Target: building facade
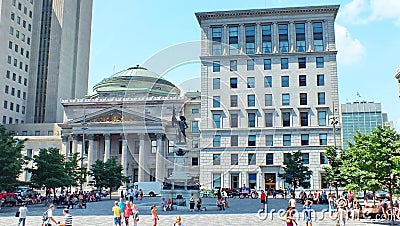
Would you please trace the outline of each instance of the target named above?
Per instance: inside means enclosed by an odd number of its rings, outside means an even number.
[[[277,175],[282,172],[285,155],[298,150],[303,151],[303,162],[312,169],[311,187],[317,189],[327,187],[326,182],[323,183],[323,167],[327,162],[324,156],[324,148],[340,142],[340,133],[333,130],[329,120],[338,118],[338,89],[334,24],[339,5],[327,6],[210,12],[195,13],[201,28],[201,96],[200,183],[203,188],[227,187],[236,188],[244,186],[258,189],[283,188],[288,186]]]
[[[92,10],[93,0],[71,0],[67,1],[49,0],[34,1],[34,12],[32,38],[32,46],[30,62],[31,66],[29,72],[29,85],[27,110],[26,119],[27,123],[61,123],[63,120],[63,109],[59,99],[76,98],[82,98],[87,94],[91,30]]]
[[[0,102],[2,105],[0,108],[0,115],[2,118],[1,124],[14,124],[25,123],[26,108],[27,102],[28,83],[31,53],[33,21],[33,0],[5,0],[0,2],[0,44],[2,52],[2,57],[0,60],[0,79],[1,89]]]

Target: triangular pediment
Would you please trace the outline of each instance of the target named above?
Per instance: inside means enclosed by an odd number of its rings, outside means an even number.
[[[107,123],[130,122],[161,122],[161,119],[152,116],[146,115],[140,112],[137,112],[122,108],[116,107],[109,107],[86,115],[86,123],[96,123],[94,122],[102,123],[100,122]],[[84,120],[84,116],[77,118],[70,121],[70,123],[80,123]]]

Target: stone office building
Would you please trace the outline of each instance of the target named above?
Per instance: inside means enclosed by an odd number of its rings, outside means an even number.
[[[201,29],[201,91],[203,96],[201,100],[200,183],[204,188],[227,187],[237,188],[243,186],[260,189],[288,187],[278,175],[282,170],[286,154],[299,150],[303,152],[303,162],[312,169],[311,187],[315,189],[325,188],[327,183],[323,181],[323,166],[327,163],[324,154],[324,147],[332,145],[340,146],[340,132],[334,133],[329,119],[338,117],[338,89],[334,24],[339,5],[325,6],[208,12],[195,13]]]

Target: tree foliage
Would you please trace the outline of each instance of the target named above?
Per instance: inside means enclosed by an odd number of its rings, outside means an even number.
[[[331,146],[325,148],[325,154],[324,154],[328,161],[329,165],[330,166],[324,166],[323,168],[325,171],[325,176],[328,181],[329,182],[333,184],[335,188],[337,197],[338,197],[338,187],[340,187],[344,185],[344,181],[343,176],[341,173],[341,168],[343,164],[343,162],[341,154],[338,154],[338,151],[336,147]]]
[[[379,189],[386,188],[391,192],[392,188],[390,179],[391,175],[400,175],[400,135],[396,133],[392,128],[379,126],[368,134],[357,133],[357,134],[354,138],[354,142],[349,144],[348,148],[343,151],[343,166],[341,167],[341,171],[346,180],[347,188],[357,191],[364,190],[368,190],[375,191]]]
[[[298,187],[302,187],[306,188],[310,187],[310,178],[312,174],[312,170],[311,172],[308,167],[303,164],[302,153],[303,152],[298,151],[297,152],[289,154],[287,159],[285,159],[285,166],[283,167],[284,173],[282,174],[278,174],[279,177],[285,180],[285,182],[292,185],[293,190],[294,190]]]
[[[18,178],[20,174],[25,163],[21,150],[24,146],[25,140],[21,140],[14,138],[12,133],[6,130],[4,126],[0,124],[0,191],[10,191],[19,184]]]
[[[111,198],[111,193],[112,189],[117,188],[122,185],[122,182],[126,179],[124,175],[122,173],[123,168],[121,164],[119,164],[116,158],[117,157],[112,157],[105,162],[98,160],[92,165],[92,169],[89,173],[89,175],[93,176],[96,183],[96,187],[100,189],[103,187],[108,188],[110,188],[110,200]]]
[[[81,168],[80,166],[80,162],[83,158],[78,157],[80,153],[74,153],[73,155],[69,157],[67,161],[65,163],[65,169],[67,173],[72,179],[72,184],[68,185],[71,186],[76,186],[82,184],[86,182],[87,169],[84,167]]]

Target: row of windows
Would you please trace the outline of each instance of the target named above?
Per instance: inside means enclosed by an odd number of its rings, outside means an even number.
[[[12,21],[15,21],[16,19],[16,23],[19,25],[21,25],[21,17],[19,16],[15,16],[15,13],[13,12],[11,12],[11,16],[10,16]],[[27,28],[27,29],[30,33],[32,30],[32,25],[25,20],[22,19],[22,26],[23,28]],[[30,11],[29,14],[31,15],[29,15],[32,19],[32,11]]]
[[[15,103],[11,102],[9,104],[8,106],[8,102],[6,99],[3,104],[4,109],[9,109],[10,111],[14,111],[14,104]],[[25,106],[20,107],[19,103],[18,105],[17,103],[15,106],[15,112],[20,113],[21,111],[21,114],[25,114]]]
[[[9,41],[8,48],[11,50],[13,50],[13,48],[16,53],[20,53],[21,56],[24,56],[29,59],[30,53],[28,50],[26,51],[25,52],[24,48],[17,46],[19,45],[15,43],[14,45],[14,49],[13,46],[13,42],[11,41]]]
[[[294,48],[296,52],[306,52],[306,35],[311,36],[311,41],[314,51],[324,51],[323,40],[323,26],[322,22],[312,22],[312,34],[308,34],[306,31],[306,23],[296,23],[295,24],[295,32],[293,35],[289,28],[289,24],[285,23],[278,23],[278,37],[274,36],[273,28],[272,24],[266,24],[262,25],[257,29],[261,29],[261,43],[257,43],[262,48],[261,53],[272,53],[273,49],[273,41],[277,42],[278,46],[279,52],[289,52],[289,39],[290,40],[289,36],[295,36],[295,43],[290,43]],[[242,39],[244,39],[244,53],[249,54],[256,54],[256,26],[253,24],[244,25],[244,37],[240,37]],[[235,55],[239,54],[239,27],[238,25],[229,25],[228,30],[227,39],[229,47],[229,55]],[[222,26],[216,26],[212,28],[211,40],[213,41],[212,48],[212,55],[222,55],[222,44],[223,37]]]
[[[18,59],[14,58],[13,61],[11,56],[8,56],[7,61],[7,63],[14,66],[14,67],[18,67]],[[29,65],[27,64],[26,63],[24,68],[24,64],[21,60],[19,63],[19,69],[24,70],[26,71],[24,72],[28,72],[29,68]]]
[[[248,135],[247,144],[248,147],[259,147],[262,145],[258,144],[257,146],[256,138],[258,137],[255,135]],[[282,136],[283,142],[283,146],[292,146],[292,135],[290,134],[283,134]],[[308,146],[310,143],[310,135],[308,134],[301,134],[301,138],[300,145],[303,146]],[[270,147],[274,146],[274,136],[272,135],[266,135],[265,138],[265,146]],[[319,145],[323,145],[323,146],[327,145],[327,133],[323,133],[318,135],[319,141]],[[238,147],[238,140],[239,136],[237,135],[231,135],[230,138],[230,146],[233,147]],[[221,147],[221,135],[214,135],[213,140],[213,147]]]
[[[263,83],[263,87],[267,88],[271,88],[273,87],[273,83],[272,76],[264,76]],[[255,77],[247,77],[246,86],[248,88],[255,88],[257,83]],[[307,86],[307,75],[299,75],[298,78],[298,86],[302,87]],[[286,75],[282,76],[281,77],[281,87],[289,87],[290,85],[290,76]],[[324,86],[325,84],[325,78],[324,74],[318,74],[316,77],[316,85],[319,86]],[[239,81],[237,77],[232,77],[229,81],[229,88],[234,89],[238,88],[238,81]],[[221,89],[221,78],[213,78],[213,88],[214,90]]]
[[[303,69],[307,68],[307,62],[306,57],[299,57],[297,60],[297,66],[299,69]],[[316,57],[315,60],[315,68],[323,68],[325,67],[324,62],[324,57]],[[289,58],[281,58],[280,67],[280,69],[284,70],[285,69],[289,69],[290,64],[289,63]],[[271,59],[264,59],[263,62],[263,69],[266,70],[272,70],[272,63]],[[247,60],[246,68],[248,72],[254,70],[255,66],[255,62],[252,58],[251,60]],[[229,65],[229,71],[237,71],[238,69],[237,64],[238,66],[237,60],[230,60]],[[213,61],[213,72],[220,72],[221,70],[221,62],[219,61]]]
[[[17,75],[16,73],[12,73],[12,78],[11,77],[11,73],[8,69],[6,72],[6,78],[9,79],[13,79],[11,80],[13,81],[17,81]],[[27,80],[28,82],[27,78],[23,78],[23,85],[26,86],[27,86]],[[22,84],[22,76],[18,76],[18,83],[21,84]]]
[[[14,87],[11,87],[11,90],[9,85],[5,85],[5,88],[4,93],[6,94],[10,94],[12,96],[17,96],[17,98],[21,98],[21,93],[22,93],[22,97],[25,101],[26,99],[26,92],[23,92],[22,91],[18,89],[17,91]]]
[[[8,117],[8,124],[15,124],[13,123],[17,124],[21,123],[22,125],[24,122],[24,120],[15,119],[15,121],[13,117]],[[3,117],[2,121],[3,125],[7,124],[7,116],[3,116]]]
[[[13,37],[14,34],[15,33],[15,37],[18,39],[19,39],[23,42],[25,42],[25,40],[28,45],[32,44],[31,43],[31,41],[30,37],[26,37],[24,33],[20,32],[17,28],[17,30],[15,30],[14,27],[10,26],[10,32],[9,30],[10,35],[12,35]],[[16,31],[14,33],[14,30]]]
[[[285,93],[281,94],[281,105],[284,106],[291,106],[291,101],[290,94],[288,93]],[[247,95],[247,107],[256,107],[256,95],[254,94],[251,94]],[[326,103],[325,92],[318,92],[317,95],[317,104],[320,105],[325,105]],[[308,94],[306,93],[300,93],[299,104],[302,105],[307,105],[308,103]],[[230,107],[238,107],[238,95],[231,95],[230,98]],[[272,98],[272,94],[265,94],[264,106],[272,106],[273,104]],[[221,100],[220,96],[213,96],[213,108],[220,108],[221,106]]]
[[[256,165],[257,163],[257,155],[254,153],[248,153],[247,156],[247,165]],[[265,157],[265,164],[268,165],[274,165],[274,153],[267,153]],[[239,165],[239,154],[230,154],[230,165]],[[213,154],[213,165],[221,165],[221,154]],[[310,160],[309,153],[302,153],[302,163],[305,164],[310,164]],[[320,153],[320,164],[328,164],[327,158],[325,157],[324,153]],[[290,155],[290,153],[283,153],[283,162],[277,163],[280,165],[281,163],[286,164],[288,159]],[[263,163],[258,163],[261,164]]]

